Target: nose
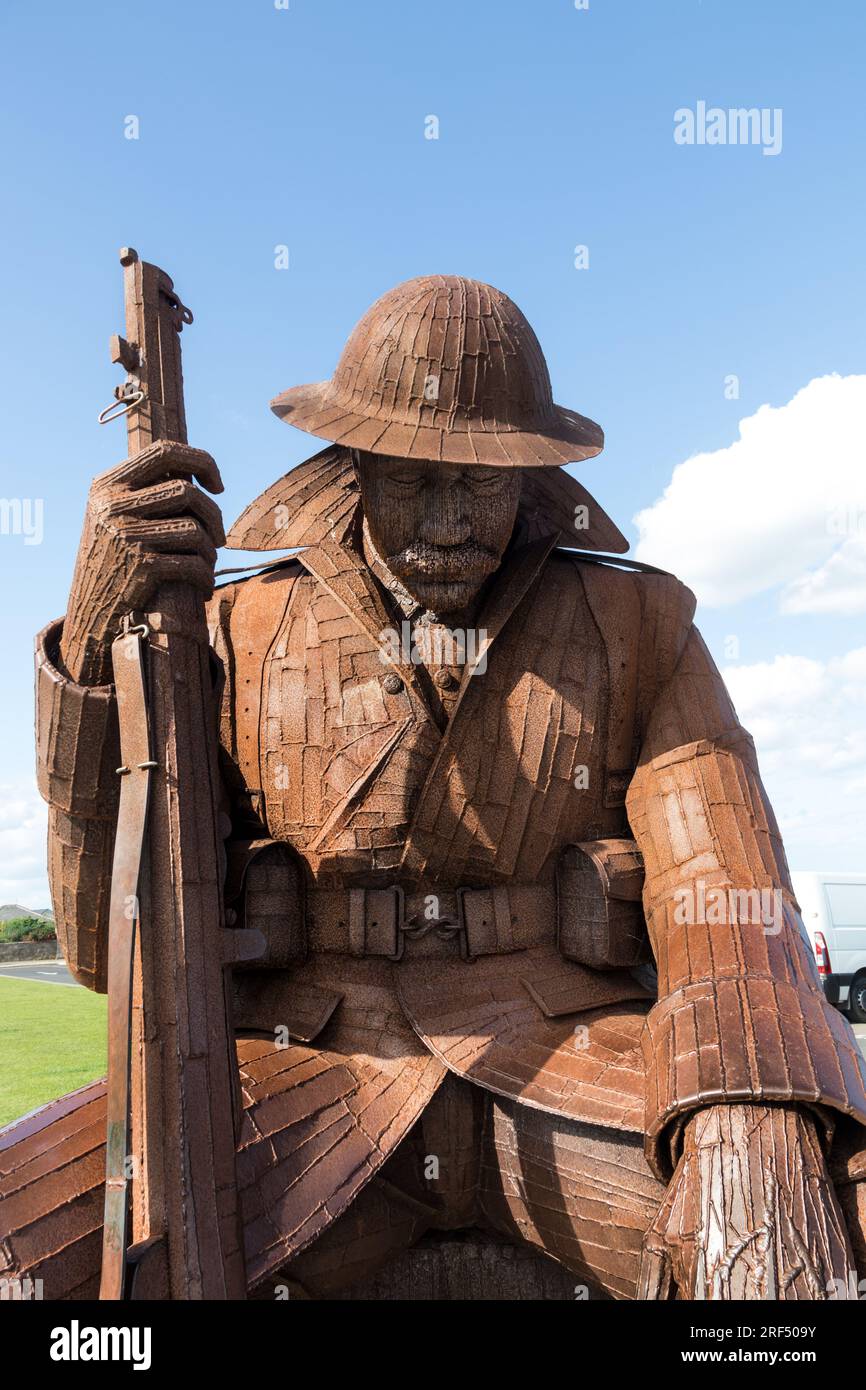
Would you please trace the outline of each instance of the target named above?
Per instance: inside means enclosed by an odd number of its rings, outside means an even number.
[[[421,529],[421,539],[429,544],[440,546],[452,546],[462,544],[470,538],[472,530],[471,507],[467,489],[459,478],[440,478],[429,490],[425,498],[425,511]]]

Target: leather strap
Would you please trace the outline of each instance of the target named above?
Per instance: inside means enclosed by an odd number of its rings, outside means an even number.
[[[307,948],[317,952],[335,952],[359,957],[374,956],[398,960],[402,952],[401,925],[404,920],[403,894],[398,887],[379,889],[352,888],[340,889],[308,889],[306,904]]]
[[[118,1300],[124,1298],[126,1273],[129,1174],[128,1169],[131,1042],[131,1013],[135,941],[139,918],[139,876],[145,834],[152,762],[142,647],[149,631],[146,624],[129,615],[111,648],[120,730],[120,795],[112,871],[108,939],[108,1042],[106,1178],[100,1300]]]

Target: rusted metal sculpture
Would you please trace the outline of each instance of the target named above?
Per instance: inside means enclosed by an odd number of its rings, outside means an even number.
[[[752,747],[693,622],[694,596],[671,575],[619,559],[627,543],[583,487],[555,465],[596,455],[604,442],[598,425],[553,403],[545,361],[529,324],[508,297],[484,284],[449,276],[413,280],[382,297],[354,330],[332,381],[286,392],[273,403],[277,414],[332,443],[259,496],[230,531],[230,546],[297,554],[214,591],[208,608],[212,647],[224,674],[219,734],[220,799],[229,820],[223,900],[240,933],[262,933],[267,949],[232,971],[232,1011],[243,1103],[236,1164],[249,1294],[309,1297],[572,1297],[575,1279],[619,1298],[817,1298],[850,1296],[866,1264],[866,1072],[850,1027],[823,997]],[[59,931],[69,965],[84,984],[106,988],[107,894],[116,811],[117,711],[106,655],[119,612],[152,605],[153,585],[169,577],[209,588],[220,515],[189,477],[219,485],[212,459],[171,444],[96,480],[67,618],[39,637],[40,782],[51,806],[51,874]],[[0,1134],[1,1246],[9,1272],[42,1276],[47,1297],[86,1297],[99,1281],[105,1093],[98,1083]],[[221,962],[219,911],[214,907],[201,936]]]

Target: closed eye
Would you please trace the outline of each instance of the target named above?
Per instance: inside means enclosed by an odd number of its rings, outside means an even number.
[[[420,477],[416,474],[411,475],[387,475],[387,482],[402,490],[416,490],[422,486],[424,482],[424,478]]]
[[[477,491],[491,491],[500,489],[506,483],[506,476],[503,469],[492,472],[485,471],[485,476],[467,474],[467,480],[471,487]]]

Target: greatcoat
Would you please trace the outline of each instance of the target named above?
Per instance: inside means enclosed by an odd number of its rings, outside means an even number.
[[[675,1164],[680,1126],[696,1108],[727,1101],[800,1103],[812,1108],[836,1154],[835,1179],[853,1227],[862,1192],[866,1070],[849,1025],[825,1000],[791,886],[778,829],[759,776],[753,744],[693,623],[694,595],[672,575],[599,560],[593,551],[624,549],[622,536],[575,480],[555,469],[527,473],[515,537],[484,598],[474,659],[420,663],[382,637],[410,618],[364,559],[359,498],[346,451],[331,447],[295,470],[250,506],[229,536],[236,547],[298,550],[263,573],[217,587],[208,612],[222,691],[219,735],[224,788],[227,902],[237,924],[260,928],[269,942],[267,958],[233,974],[233,1008],[245,1109],[237,1156],[250,1287],[264,1288],[282,1273],[313,1294],[342,1289],[433,1229],[480,1227],[540,1249],[615,1297],[636,1296],[642,1241]],[[61,946],[77,980],[105,989],[107,903],[116,797],[117,718],[112,688],[77,688],[59,665],[60,623],[39,636],[39,783],[50,805],[50,873]],[[47,1297],[87,1295],[98,1271],[104,1095],[98,1082],[0,1134],[2,1272],[44,1271]],[[562,547],[578,505],[589,508],[578,551]]]

